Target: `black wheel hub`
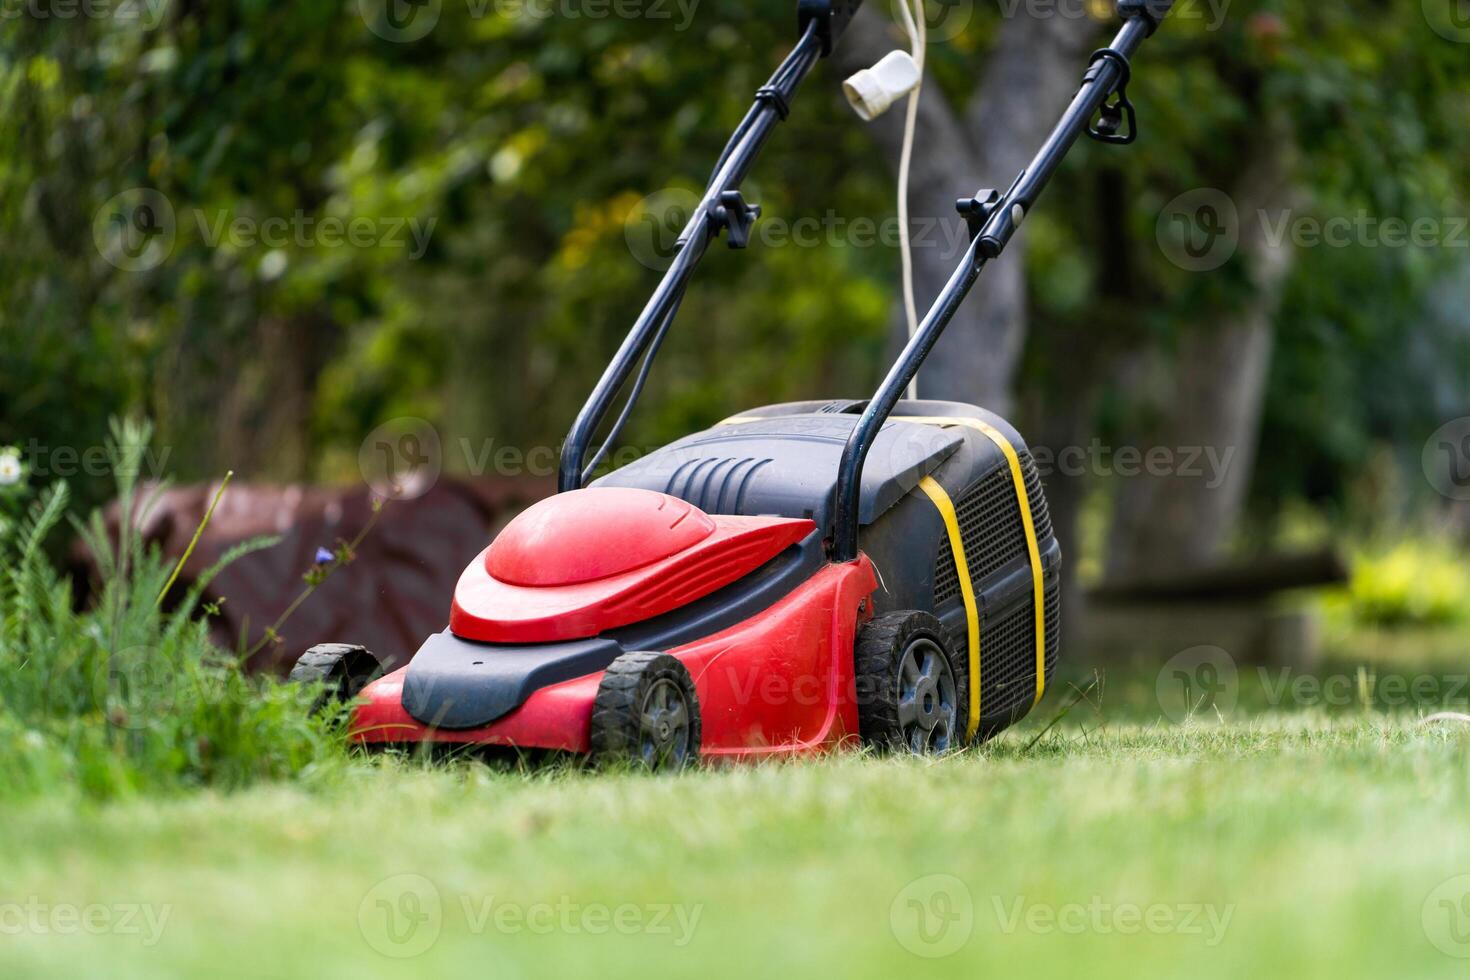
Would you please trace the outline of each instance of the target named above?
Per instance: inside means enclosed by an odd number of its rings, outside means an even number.
[[[905,649],[899,671],[898,717],[903,740],[910,751],[916,754],[937,754],[947,751],[956,744],[958,736],[956,729],[958,710],[955,679],[947,658],[939,644],[928,637],[917,637]]]
[[[670,678],[660,678],[647,691],[639,714],[640,724],[639,755],[649,767],[667,764],[682,765],[688,757],[690,750],[690,723],[691,713],[683,690]]]

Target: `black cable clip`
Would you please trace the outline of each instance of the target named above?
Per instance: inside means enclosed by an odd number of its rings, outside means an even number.
[[[729,190],[721,193],[718,205],[712,209],[713,226],[716,234],[723,229],[728,231],[728,246],[732,249],[743,249],[747,247],[751,228],[760,215],[761,209],[759,205],[747,204],[739,190]]]
[[[994,189],[981,189],[974,197],[957,199],[956,209],[966,220],[972,241],[980,235],[990,217],[999,205],[1002,196]]]
[[[1111,48],[1103,48],[1093,53],[1084,80],[1084,85],[1096,80],[1104,64],[1111,63],[1117,66],[1122,76],[1109,95],[1110,101],[1105,101],[1100,107],[1098,120],[1088,127],[1088,135],[1093,139],[1103,143],[1121,145],[1131,144],[1136,140],[1138,132],[1135,109],[1127,95],[1127,87],[1131,77],[1131,67],[1128,58],[1120,52]]]
[[[756,93],[757,101],[764,102],[773,106],[782,121],[788,120],[790,113],[790,107],[786,96],[779,88],[769,85],[764,85]]]

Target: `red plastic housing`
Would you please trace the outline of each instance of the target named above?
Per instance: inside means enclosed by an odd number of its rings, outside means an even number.
[[[464,573],[457,587],[450,619],[451,630],[461,638],[492,643],[539,643],[587,638],[674,610],[742,578],[816,530],[813,521],[778,518],[710,516],[678,498],[646,490],[594,488],[551,496],[518,516]]]
[[[669,651],[684,662],[695,682],[703,724],[702,754],[707,758],[754,758],[817,753],[856,740],[858,731],[853,653],[857,625],[871,617],[871,604],[864,601],[878,585],[871,564],[862,556],[854,563],[827,566],[767,611],[729,629]],[[602,671],[539,690],[514,712],[488,726],[468,731],[433,730],[413,719],[400,704],[405,668],[368,686],[354,715],[353,738],[364,743],[438,742],[464,744],[487,744],[588,753],[592,704],[603,676]]]

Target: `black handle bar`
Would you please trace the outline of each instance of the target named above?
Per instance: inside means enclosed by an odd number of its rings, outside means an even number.
[[[769,82],[758,91],[755,102],[725,148],[700,203],[681,234],[672,263],[579,414],[562,449],[558,484],[563,493],[583,486],[618,435],[629,414],[698,264],[721,231],[729,230],[731,247],[744,247],[750,224],[758,215],[760,209],[746,205],[738,190],[774,127],[788,116],[790,102],[799,84],[822,57],[829,54],[862,0],[798,0],[799,41]],[[641,359],[644,364],[626,405],[607,438],[590,463],[585,462],[592,439]]]

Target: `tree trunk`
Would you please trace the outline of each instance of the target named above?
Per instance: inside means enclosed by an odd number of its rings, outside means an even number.
[[[1142,441],[1141,451],[1164,446],[1173,462],[1165,473],[1144,473],[1123,479],[1116,502],[1106,569],[1109,577],[1130,578],[1219,561],[1244,509],[1253,469],[1273,342],[1273,328],[1285,282],[1294,261],[1290,243],[1270,243],[1264,214],[1273,217],[1292,202],[1289,174],[1290,140],[1267,138],[1250,154],[1251,163],[1232,194],[1240,220],[1239,248],[1248,269],[1249,287],[1240,306],[1203,321],[1181,338],[1171,383],[1165,385],[1157,413],[1162,420],[1153,437]]]

